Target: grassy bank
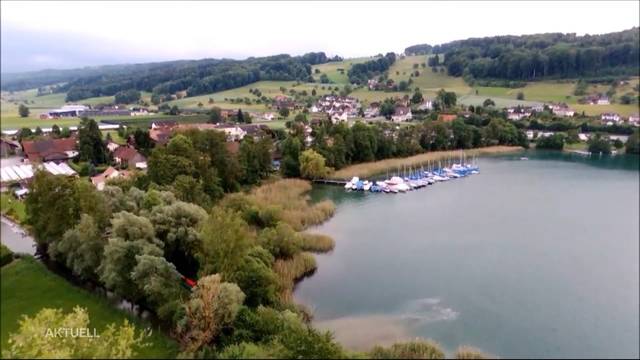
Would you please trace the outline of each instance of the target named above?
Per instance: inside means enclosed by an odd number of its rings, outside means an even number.
[[[2,215],[7,217],[17,223],[22,224],[26,221],[26,212],[24,202],[20,200],[15,199],[11,194],[7,193],[0,194],[1,207],[1,211]]]
[[[76,306],[87,308],[91,321],[91,326],[97,328],[99,332],[112,323],[120,325],[126,317],[138,330],[151,326],[135,318],[116,308],[105,299],[74,286],[61,277],[52,273],[36,260],[27,256],[3,267],[0,272],[1,298],[0,304],[1,310],[1,343],[3,348],[7,346],[9,335],[18,329],[18,321],[22,315],[33,316],[43,308],[62,308],[64,312],[69,312]],[[158,330],[153,328],[152,336],[147,340],[151,345],[140,350],[137,357],[142,358],[175,358],[178,350],[177,344]]]
[[[449,157],[456,158],[460,156],[460,149],[453,151],[441,151],[424,153],[405,158],[394,158],[371,162],[352,165],[334,172],[330,177],[334,179],[349,179],[354,176],[365,177],[373,176],[384,172],[388,170],[396,170],[403,166],[419,166],[430,161],[436,161],[449,158]],[[522,147],[512,146],[493,146],[489,147],[463,150],[466,156],[477,156],[504,153],[519,151]]]

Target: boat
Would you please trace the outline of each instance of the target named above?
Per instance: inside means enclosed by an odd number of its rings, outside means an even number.
[[[363,186],[363,190],[365,191],[369,191],[371,189],[372,183],[368,182],[369,181],[364,181]]]
[[[527,157],[520,157],[520,160],[529,160],[529,158]]]

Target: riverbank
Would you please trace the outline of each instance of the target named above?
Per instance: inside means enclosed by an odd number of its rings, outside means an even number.
[[[355,176],[361,177],[368,177],[380,174],[388,170],[396,170],[404,166],[420,166],[428,162],[441,160],[449,158],[459,158],[463,151],[466,157],[475,156],[479,156],[515,152],[522,150],[522,147],[514,146],[492,146],[489,147],[461,150],[428,152],[404,158],[394,158],[371,162],[352,165],[339,170],[329,176],[333,179],[349,179]]]
[[[18,321],[22,315],[33,316],[43,308],[60,308],[67,312],[78,306],[88,309],[92,326],[102,331],[111,323],[121,324],[124,319],[136,325],[137,330],[152,326],[152,336],[146,340],[150,345],[139,350],[136,358],[166,358],[175,357],[178,352],[178,346],[176,342],[167,336],[159,329],[115,307],[108,299],[73,285],[63,278],[48,270],[42,263],[31,257],[23,257],[3,267],[0,273],[1,282],[1,340],[3,348],[7,346],[9,335],[18,329]]]

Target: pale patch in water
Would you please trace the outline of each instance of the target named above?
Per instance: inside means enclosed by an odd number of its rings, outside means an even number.
[[[427,323],[439,321],[454,321],[459,315],[459,313],[448,307],[441,305],[439,298],[423,298],[411,301],[405,306],[401,312],[401,318],[411,322],[412,324],[417,326]]]
[[[343,317],[329,320],[314,322],[314,326],[320,329],[332,331],[336,340],[348,349],[359,351],[364,351],[369,350],[375,345],[379,345],[386,346],[398,341],[405,341],[411,338],[411,333],[406,323],[396,316],[386,315],[370,315],[368,316],[355,316]]]
[[[369,350],[375,345],[387,346],[400,341],[406,341],[415,338],[414,332],[415,328],[434,322],[443,321],[452,321],[458,318],[459,313],[448,307],[441,305],[439,298],[423,298],[408,302],[398,311],[393,314],[379,314],[356,316],[350,316],[314,322],[314,326],[320,329],[331,331],[334,335],[335,339],[347,348],[358,351],[364,351]]]

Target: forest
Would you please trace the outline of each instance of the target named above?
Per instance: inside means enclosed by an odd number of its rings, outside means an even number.
[[[92,97],[111,96],[123,91],[135,90],[151,92],[155,95],[167,95],[186,90],[188,96],[192,96],[239,87],[261,80],[288,80],[313,81],[311,74],[311,65],[342,59],[338,57],[328,58],[322,51],[294,57],[285,54],[259,58],[249,58],[245,60],[219,59],[208,59],[188,61],[177,61],[119,66],[109,66],[79,70],[45,71],[33,73],[31,77],[26,74],[11,75],[8,80],[2,83],[3,90],[18,90],[49,85],[53,82],[65,82],[53,88],[54,92],[67,92],[66,101],[76,101]]]
[[[596,77],[618,75],[638,75],[640,52],[640,42],[639,29],[637,27],[624,31],[600,35],[584,35],[553,33],[517,36],[501,36],[466,39],[433,46],[427,44],[410,46],[404,50],[408,54],[444,54],[444,64],[451,76],[463,76],[468,80],[480,79],[533,80],[548,78]]]

